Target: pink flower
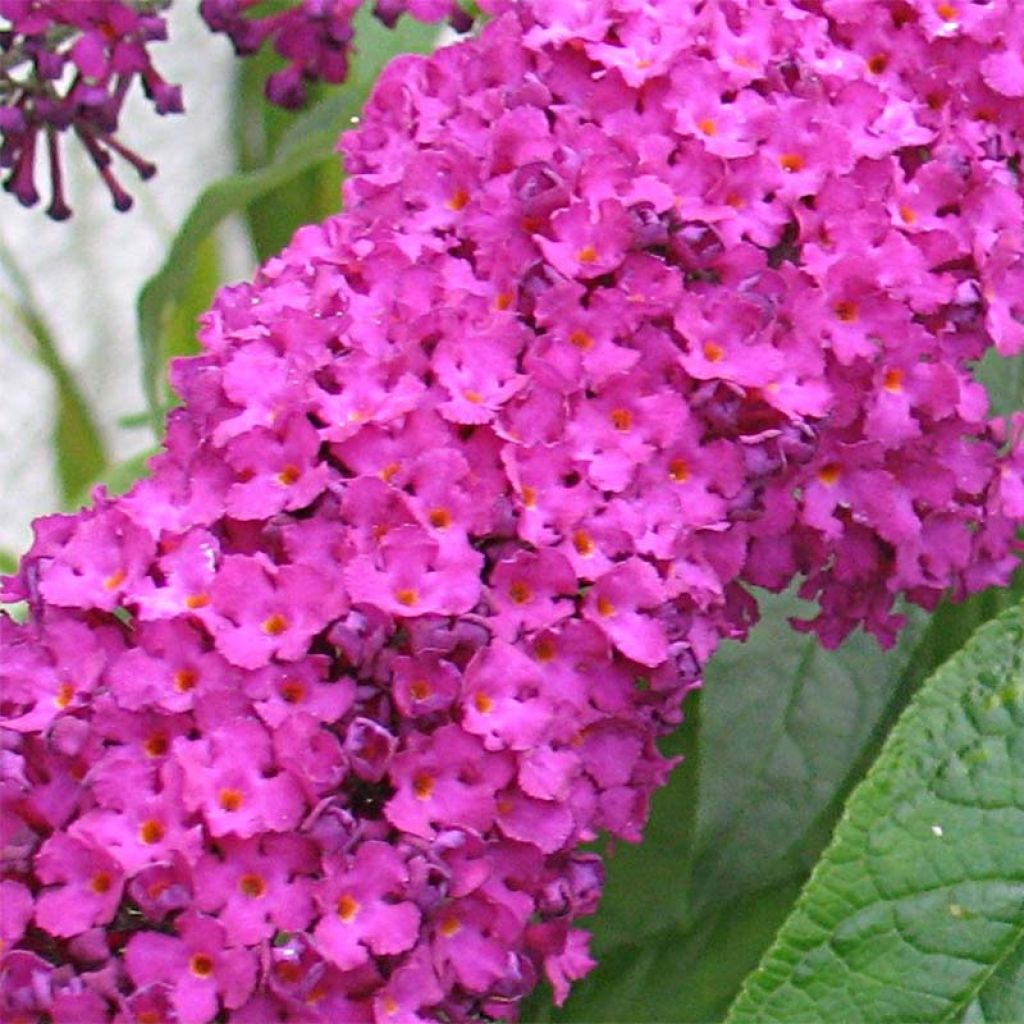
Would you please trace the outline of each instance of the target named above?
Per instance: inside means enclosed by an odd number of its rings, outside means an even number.
[[[314,938],[321,952],[342,970],[350,970],[367,961],[370,955],[395,955],[411,949],[419,935],[420,912],[414,904],[402,899],[409,879],[407,870],[398,854],[388,844],[372,841],[360,845],[351,862],[331,864],[328,881],[322,883],[316,895],[323,915],[314,932]]]
[[[247,669],[256,669],[268,664],[275,654],[286,660],[298,660],[306,651],[311,638],[345,607],[342,595],[328,592],[325,602],[325,575],[312,567],[294,565],[274,566],[263,556],[228,555],[223,559],[212,588],[210,606],[202,614],[210,622],[220,652],[231,663]]]
[[[107,924],[113,918],[121,899],[124,876],[117,861],[104,850],[86,845],[58,832],[49,838],[37,854],[36,869],[40,881],[55,886],[44,890],[37,900],[35,914],[37,924],[51,934],[65,937],[79,934],[94,926]]]
[[[361,555],[353,559],[345,575],[352,602],[368,604],[392,615],[403,617],[427,614],[460,614],[471,609],[479,597],[479,554],[465,547],[457,557],[443,555],[436,541],[419,527],[403,526],[387,532],[379,543],[377,556]]]
[[[432,735],[413,735],[404,751],[395,756],[391,773],[397,791],[386,805],[385,813],[390,823],[413,835],[431,839],[439,827],[459,827],[485,832],[493,823],[496,807],[496,794],[513,776],[513,762],[508,755],[487,752],[479,740],[453,724],[444,726]]]
[[[256,965],[252,955],[244,949],[227,945],[224,930],[216,920],[196,914],[187,914],[176,921],[176,936],[147,932],[138,933],[129,940],[124,953],[125,966],[130,979],[140,988],[163,983],[170,989],[170,1001],[183,1024],[204,1024],[215,1017],[221,1000],[227,1008],[236,1008],[246,1000],[255,983]]]
[[[5,949],[15,946],[22,936],[26,926],[33,916],[33,901],[31,893],[23,884],[6,879],[0,882],[0,941]]]
[[[634,559],[623,563],[600,577],[587,594],[584,615],[601,629],[615,646],[634,661],[652,667],[661,663],[667,654],[667,640],[664,628],[656,619],[644,614],[644,610],[659,607],[665,600],[665,588],[655,572],[647,563]]]
[[[278,771],[273,758],[270,739],[265,730],[255,722],[243,720],[226,724],[199,740],[177,740],[173,749],[175,759],[182,766],[184,782],[182,796],[184,804],[190,811],[201,811],[210,834],[217,837],[231,835],[247,838],[263,832],[286,832],[296,826],[305,808],[299,785],[290,773]]]
[[[311,876],[319,867],[314,844],[304,837],[296,835],[271,835],[261,839],[237,839],[228,835],[221,840],[216,855],[205,855],[196,866],[196,905],[205,912],[215,914],[225,932],[226,940],[233,945],[254,945],[262,940],[271,938],[276,930],[287,933],[307,929],[313,916]]]
[[[571,614],[573,610],[571,599],[577,590],[577,579],[569,562],[556,551],[544,550],[534,554],[522,550],[509,559],[498,563],[492,575],[491,599],[497,614],[492,621],[496,634],[512,641],[521,630],[532,632],[546,628]]]

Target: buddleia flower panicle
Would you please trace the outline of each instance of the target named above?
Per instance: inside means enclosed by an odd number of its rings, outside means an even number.
[[[559,1004],[594,964],[581,920],[597,909],[604,878],[594,839],[640,840],[652,796],[673,768],[656,741],[682,722],[682,700],[723,638],[743,638],[757,617],[756,586],[779,591],[797,580],[820,611],[802,626],[833,647],[858,625],[890,644],[900,627],[897,597],[924,605],[1009,580],[1024,516],[1024,415],[994,419],[972,368],[990,348],[1009,356],[1024,348],[1021,155],[1024,79],[1018,2],[958,2],[534,0],[500,4],[477,38],[388,66],[357,130],[345,135],[345,212],[302,230],[251,282],[223,289],[202,324],[203,354],[172,367],[182,406],[169,414],[164,450],[129,494],[35,523],[35,541],[3,593],[30,610],[24,624],[5,618],[0,797],[4,803],[2,1009],[5,1019],[356,1022],[515,1020],[521,1000],[546,977]]]

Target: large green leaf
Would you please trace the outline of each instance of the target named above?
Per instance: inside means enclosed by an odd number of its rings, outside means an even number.
[[[858,632],[836,651],[824,651],[814,637],[796,633],[788,626],[789,617],[807,615],[808,605],[786,596],[767,601],[764,621],[747,643],[725,647],[708,667],[701,749],[702,753],[699,844],[694,865],[700,887],[694,898],[698,911],[808,872],[826,843],[843,795],[850,789],[849,773],[862,757],[910,662],[923,630],[925,616],[912,610],[896,648],[884,652],[874,639]]]
[[[973,1016],[975,1020],[1024,1021],[1020,965],[1024,943],[1024,603],[1019,603],[979,630],[965,648],[928,679],[896,726],[871,771],[852,796],[833,841],[760,969],[750,978],[729,1017],[730,1023],[785,1021],[951,1021]]]

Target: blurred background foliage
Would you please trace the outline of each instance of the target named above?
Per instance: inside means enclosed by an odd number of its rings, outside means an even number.
[[[911,610],[907,629],[895,649],[883,653],[872,639],[858,634],[833,653],[789,629],[788,618],[802,611],[793,595],[764,595],[764,617],[748,644],[726,644],[709,669],[705,689],[687,699],[687,725],[664,742],[664,753],[685,756],[670,785],[656,797],[644,845],[597,846],[608,855],[608,895],[592,927],[599,966],[559,1011],[553,1008],[545,985],[528,1005],[524,1021],[721,1021],[747,973],[757,965],[829,839],[846,797],[871,763],[899,713],[928,674],[964,644],[972,631],[1024,593],[1024,574],[1018,573],[1014,590],[984,593],[957,607],[944,605],[931,615]],[[338,209],[342,167],[335,151],[338,134],[356,121],[380,69],[396,52],[427,52],[436,44],[438,29],[404,18],[391,33],[362,10],[358,25],[358,51],[349,83],[338,89],[317,90],[310,108],[296,117],[264,103],[262,93],[269,57],[239,62],[230,95],[231,172],[207,183],[168,239],[165,258],[136,296],[137,360],[147,407],[119,417],[84,393],[41,295],[53,295],[53,282],[32,280],[0,230],[0,302],[20,328],[54,392],[48,451],[63,510],[79,508],[99,483],[118,494],[142,474],[173,398],[165,382],[168,361],[197,351],[196,321],[232,268],[254,265],[282,248],[300,224],[321,220]],[[1024,408],[1024,359],[1004,360],[992,355],[979,368],[998,414]],[[128,458],[115,458],[107,439],[117,430],[136,432],[136,451]],[[14,549],[0,550],[3,571],[15,567]],[[77,268],[87,277],[93,269],[86,259]],[[166,124],[161,130],[185,131],[181,124]]]

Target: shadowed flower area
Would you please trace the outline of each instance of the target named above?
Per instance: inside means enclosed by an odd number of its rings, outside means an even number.
[[[1011,3],[849,2],[497,1],[480,36],[425,57],[399,57],[383,74],[358,130],[344,136],[346,212],[301,231],[250,283],[224,289],[202,323],[203,354],[172,368],[181,399],[148,479],[75,515],[46,517],[4,596],[28,604],[26,623],[3,619],[4,1019],[129,1020],[336,1022],[515,1020],[519,1003],[545,977],[559,1002],[593,965],[578,919],[595,911],[603,882],[600,858],[582,847],[602,834],[638,842],[653,794],[672,768],[655,741],[682,721],[681,702],[722,638],[744,636],[758,615],[751,586],[780,590],[798,577],[821,613],[799,626],[833,647],[858,625],[890,644],[902,624],[893,606],[900,594],[923,606],[1009,579],[1024,508],[1022,418],[993,420],[971,367],[991,346],[1008,355],[1023,349],[1020,25]]]

